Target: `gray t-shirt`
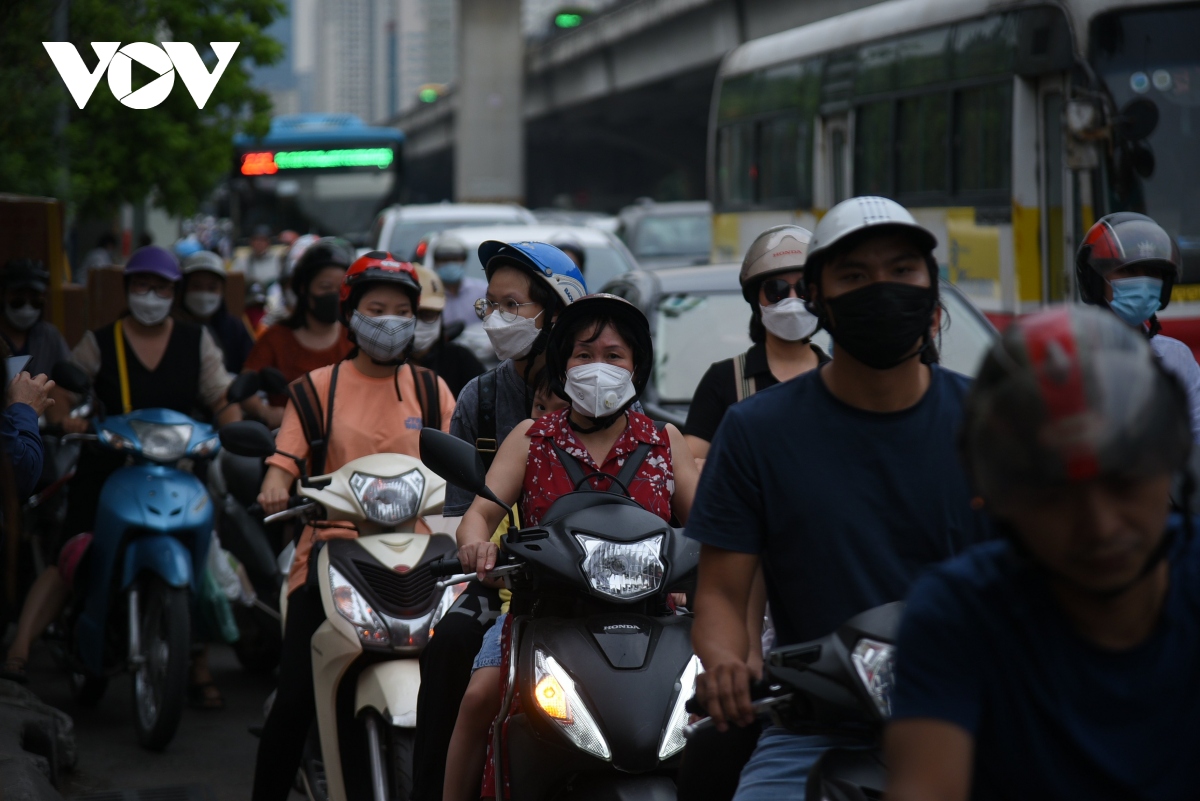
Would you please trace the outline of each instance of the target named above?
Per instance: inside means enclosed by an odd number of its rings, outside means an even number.
[[[27,332],[26,349],[19,354],[14,351],[12,355],[27,355],[31,357],[23,370],[35,377],[40,374],[50,375],[56,363],[69,359],[69,353],[64,338],[54,326],[45,320],[40,320]],[[10,348],[12,343],[5,339]]]
[[[499,445],[519,423],[528,418],[525,404],[526,392],[532,398],[533,390],[527,386],[510,359],[497,366],[496,399],[496,438]],[[485,376],[479,376],[467,383],[460,392],[450,426],[451,434],[474,445],[478,435],[479,399],[479,383]],[[447,485],[443,515],[448,517],[461,516],[469,507],[475,498],[474,494],[453,485]]]

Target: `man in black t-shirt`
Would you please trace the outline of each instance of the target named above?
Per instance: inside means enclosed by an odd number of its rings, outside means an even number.
[[[929,363],[939,320],[934,237],[897,204],[884,198],[860,197],[840,203],[823,218],[814,235],[805,267],[805,286],[810,306],[835,340],[833,360],[821,368],[761,392],[729,409],[712,445],[686,534],[702,543],[693,643],[707,670],[697,681],[697,697],[721,727],[752,724],[746,627],[747,600],[755,572],[762,565],[779,644],[788,645],[823,636],[860,611],[903,598],[920,572],[985,536],[984,520],[972,510],[970,488],[956,457],[955,437],[969,380]],[[740,778],[737,801],[803,799],[808,770],[831,741],[768,727]]]

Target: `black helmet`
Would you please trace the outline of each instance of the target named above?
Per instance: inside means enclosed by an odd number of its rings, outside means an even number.
[[[1076,256],[1076,276],[1081,298],[1087,304],[1106,306],[1104,284],[1111,273],[1120,268],[1135,265],[1160,269],[1163,281],[1159,309],[1164,309],[1168,305],[1173,285],[1182,278],[1182,261],[1178,247],[1170,235],[1152,219],[1144,215],[1130,212],[1119,212],[1102,217],[1088,231]]]
[[[577,336],[585,327],[599,322],[616,324],[632,349],[634,365],[633,382],[638,397],[645,390],[653,365],[653,342],[648,321],[640,309],[626,299],[611,294],[600,293],[581,297],[561,312],[550,333],[546,351],[546,368],[549,372],[550,382],[556,393],[564,397],[567,365]]]
[[[962,432],[963,456],[974,483],[985,499],[998,497],[1014,486],[1043,486],[1086,480],[1101,476],[1140,478],[1181,469],[1186,464],[1192,441],[1188,400],[1180,383],[1155,360],[1147,340],[1113,315],[1087,305],[1061,306],[1019,319],[1010,326],[985,359],[966,403]]]
[[[40,260],[25,258],[16,258],[6,262],[3,270],[0,274],[0,287],[7,289],[15,289],[28,288],[40,292],[45,292],[49,282],[50,275]]]
[[[323,237],[308,247],[294,265],[290,278],[290,285],[293,293],[298,297],[305,295],[312,280],[321,269],[328,267],[338,267],[344,270],[349,269],[355,258],[355,249],[350,243],[343,239],[335,237]]]

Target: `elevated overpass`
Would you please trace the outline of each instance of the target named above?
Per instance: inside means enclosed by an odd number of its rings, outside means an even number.
[[[708,113],[717,66],[725,53],[743,42],[878,2],[874,0],[630,0],[591,19],[578,28],[526,47],[523,106],[526,146],[526,203],[535,208],[566,198],[576,207],[612,210],[642,194],[665,199],[699,199],[705,197],[705,156]],[[391,122],[406,131],[408,182],[412,201],[433,201],[451,197],[456,95],[454,91]]]

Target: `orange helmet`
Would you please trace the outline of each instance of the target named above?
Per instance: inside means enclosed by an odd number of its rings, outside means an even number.
[[[414,264],[396,259],[392,254],[382,251],[373,251],[360,257],[351,264],[345,276],[340,290],[341,314],[344,323],[349,320],[358,301],[368,286],[377,283],[392,283],[409,295],[415,311],[419,304],[421,293],[420,283]]]

